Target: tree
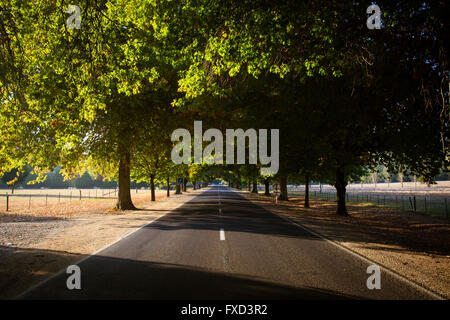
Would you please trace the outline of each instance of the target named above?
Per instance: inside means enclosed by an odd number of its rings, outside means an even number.
[[[135,154],[134,168],[131,176],[139,181],[145,181],[150,183],[151,193],[151,201],[156,201],[155,192],[155,182],[160,181],[162,182],[167,179],[168,196],[170,187],[167,169],[170,161],[170,153],[168,152],[172,143],[167,139],[168,135],[162,134],[166,132],[163,130],[157,132],[163,136],[156,140],[154,135],[151,140],[148,136],[139,137],[143,140],[139,145],[138,150]]]
[[[270,176],[264,176],[263,179],[264,184],[265,188],[265,190],[264,195],[266,196],[270,196],[270,188],[271,180],[272,180]]]
[[[59,189],[60,188],[64,188],[68,187],[69,183],[65,181],[64,182],[64,177],[61,173],[61,167],[57,167],[51,172],[47,173],[47,178],[45,182],[45,186],[49,188]]]
[[[27,178],[30,174],[32,170],[32,168],[28,165],[23,168],[15,168],[8,172],[4,173],[2,177],[1,176],[1,181],[11,187],[11,193],[13,194],[16,187],[21,185]]]
[[[75,179],[74,179],[73,183],[75,187],[75,188],[79,189],[84,188],[92,188],[94,185],[94,181],[88,171],[85,171],[81,176]]]
[[[145,102],[147,97],[170,82],[164,72],[172,68],[170,56],[175,51],[165,43],[166,24],[159,10],[170,10],[169,1],[161,6],[146,6],[143,0],[140,4],[123,2],[113,3],[81,2],[83,16],[81,29],[68,30],[65,24],[66,17],[62,2],[44,1],[38,3],[7,1],[8,20],[1,25],[8,48],[2,47],[2,54],[8,54],[17,67],[7,66],[7,75],[1,78],[1,85],[8,89],[2,91],[1,131],[7,138],[8,151],[6,155],[11,162],[10,167],[24,157],[43,171],[47,168],[62,165],[69,176],[73,176],[88,165],[102,175],[119,179],[119,192],[117,205],[118,209],[134,209],[130,194],[130,174],[134,148],[133,137],[146,130],[147,124],[152,119],[152,109]],[[26,152],[18,147],[26,142],[29,148]],[[13,126],[3,126],[3,121],[7,123],[14,118]],[[46,12],[46,18],[41,20],[42,12]],[[149,24],[150,19],[154,25]]]

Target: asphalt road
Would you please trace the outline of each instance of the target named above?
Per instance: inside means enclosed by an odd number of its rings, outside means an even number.
[[[31,290],[20,298],[30,299],[330,299],[426,299],[433,298],[417,286],[381,270],[381,289],[369,290],[366,285],[368,262],[343,250],[254,204],[237,193],[222,187],[214,187],[206,190],[187,203],[78,264],[81,270],[81,290],[68,290],[66,286],[67,274],[63,272]]]

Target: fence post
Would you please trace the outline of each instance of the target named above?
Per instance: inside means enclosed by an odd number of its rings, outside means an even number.
[[[6,195],[6,211],[10,210],[9,209],[9,195]]]
[[[29,204],[28,209],[32,208],[31,207],[31,194],[29,197]]]
[[[60,203],[61,195],[60,191],[59,193],[58,198],[58,203]]]
[[[79,200],[82,200],[82,191],[80,188],[79,193]]]
[[[417,210],[416,203],[416,196],[413,196],[414,206],[414,212],[418,211]]]
[[[46,207],[48,203],[48,194],[46,194]]]

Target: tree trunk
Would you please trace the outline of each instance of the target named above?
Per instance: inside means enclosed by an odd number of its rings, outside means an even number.
[[[170,197],[170,177],[168,174],[167,179],[167,197]]]
[[[253,180],[253,184],[252,193],[258,193],[257,182],[256,180]]]
[[[281,176],[280,179],[280,193],[279,200],[283,200],[287,201],[288,200],[287,183],[287,177],[285,176]]]
[[[251,182],[249,178],[248,180],[248,190],[250,193],[251,189]]]
[[[13,183],[11,190],[11,193],[14,194],[15,186]]]
[[[182,194],[181,190],[181,186],[178,182],[178,177],[176,180],[176,189],[175,194]]]
[[[183,192],[186,192],[187,186],[187,179],[185,178],[183,178]]]
[[[309,175],[306,175],[305,178],[306,183],[305,186],[305,197],[304,206],[305,208],[309,208],[310,207],[309,200],[309,186],[310,180]]]
[[[130,156],[129,152],[126,152],[121,155],[119,163],[119,187],[118,198],[116,208],[120,210],[136,210],[136,208],[133,204],[131,199],[130,186]]]
[[[344,173],[339,167],[336,172],[336,181],[335,186],[337,193],[337,214],[343,216],[348,216],[348,212],[346,206],[346,188],[347,184]]]
[[[155,195],[155,188],[154,179],[154,175],[151,175],[150,177],[151,193],[151,201],[155,201],[156,200]]]
[[[196,186],[197,182],[195,181],[193,181],[193,190],[197,190],[197,184]]]
[[[265,179],[264,181],[265,187],[265,191],[264,195],[266,196],[270,196],[270,184],[269,179]]]

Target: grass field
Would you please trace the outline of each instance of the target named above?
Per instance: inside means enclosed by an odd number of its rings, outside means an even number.
[[[352,184],[347,187],[347,202],[361,206],[362,209],[371,207],[386,208],[393,209],[400,212],[411,212],[449,218],[450,212],[450,181],[443,181],[429,187],[425,184],[410,182],[404,183],[402,188],[401,183],[392,183],[388,185],[387,183],[371,184],[365,184],[362,186],[359,184]],[[329,185],[323,185],[321,189],[318,185],[313,185],[310,189],[310,197],[326,200],[336,201],[336,193],[335,188]],[[289,195],[304,196],[304,186],[291,186],[288,191]]]
[[[14,214],[38,216],[61,216],[84,212],[99,211],[103,211],[114,207],[116,200],[117,190],[113,189],[17,189],[12,196],[10,190],[0,190],[0,214],[7,215]],[[131,195],[135,205],[143,204],[150,201],[150,190],[132,190]],[[166,197],[166,190],[156,190],[156,198]],[[5,209],[8,201],[8,211]]]

